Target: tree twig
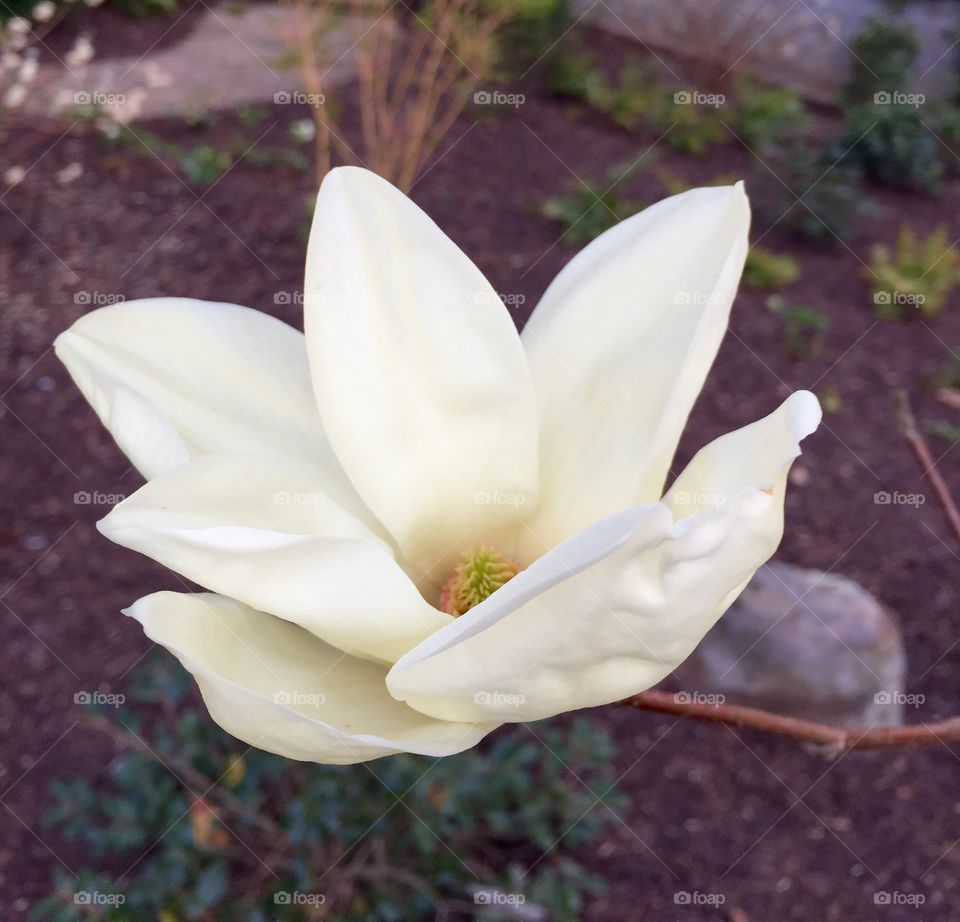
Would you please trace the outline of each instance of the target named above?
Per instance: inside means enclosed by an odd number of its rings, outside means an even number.
[[[658,690],[648,690],[623,700],[621,704],[638,709],[689,717],[752,729],[826,747],[834,756],[853,750],[915,747],[960,741],[960,715],[942,721],[897,727],[846,728],[788,716],[751,707],[686,700],[672,693]]]
[[[939,501],[956,536],[960,539],[960,513],[947,485],[939,471],[925,439],[919,430],[906,392],[901,390],[895,396],[898,425],[913,449],[923,469],[923,475],[929,478]]]

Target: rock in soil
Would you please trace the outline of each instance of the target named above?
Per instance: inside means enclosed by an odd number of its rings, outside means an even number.
[[[877,599],[854,581],[838,575],[773,561],[760,570],[728,612],[718,622],[691,657],[676,672],[683,689],[700,694],[723,695],[727,703],[747,705],[848,727],[893,726],[902,723],[903,706],[910,698],[904,694],[905,656],[900,630],[894,618]]]

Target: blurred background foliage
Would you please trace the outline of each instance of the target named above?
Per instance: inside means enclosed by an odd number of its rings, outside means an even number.
[[[92,908],[104,919],[227,920],[375,919],[390,922],[422,918],[502,918],[493,902],[485,910],[485,893],[523,894],[526,918],[579,919],[586,895],[602,889],[602,881],[578,862],[576,851],[598,841],[624,806],[613,777],[613,742],[608,734],[582,718],[564,726],[517,727],[475,750],[440,760],[402,754],[357,766],[323,766],[294,762],[250,748],[224,733],[190,702],[191,678],[171,657],[158,653],[138,673],[123,707],[108,712],[91,706],[86,718],[93,729],[110,734],[122,750],[108,765],[108,783],[94,785],[78,777],[55,783],[56,806],[45,815],[45,826],[82,845],[90,860],[77,881],[57,869],[52,896],[33,907],[36,920],[59,922],[88,919]],[[92,906],[76,894],[123,893],[120,905]]]

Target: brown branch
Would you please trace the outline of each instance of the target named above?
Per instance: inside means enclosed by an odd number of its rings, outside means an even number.
[[[947,485],[939,471],[925,439],[918,429],[906,392],[901,390],[896,393],[896,407],[899,427],[913,449],[923,469],[924,476],[928,476],[939,501],[956,536],[960,539],[960,513]]]
[[[827,747],[834,756],[853,750],[918,747],[934,744],[960,741],[960,715],[942,721],[887,728],[844,728],[740,705],[687,701],[670,692],[647,690],[622,701],[623,705],[639,709],[717,722],[783,736],[799,741]]]

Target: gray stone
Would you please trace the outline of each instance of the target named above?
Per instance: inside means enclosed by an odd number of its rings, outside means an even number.
[[[901,724],[904,701],[905,657],[900,631],[893,617],[876,598],[850,579],[773,561],[761,568],[741,595],[686,662],[676,672],[682,688],[692,692],[724,695],[727,703],[747,705],[847,727],[890,726]]]
[[[889,5],[880,0],[652,0],[572,0],[576,12],[595,25],[678,59],[688,59],[692,66],[683,68],[689,73],[697,71],[697,63],[712,58],[720,65],[717,73],[746,71],[776,84],[791,85],[810,98],[827,103],[835,102],[839,88],[847,78],[853,56],[850,44],[869,17],[890,18]],[[960,18],[955,5],[931,0],[916,0],[908,5],[901,18],[916,27],[922,43],[913,86],[888,89],[936,96],[950,93],[956,64],[951,49]],[[663,59],[664,79],[676,78],[675,64]]]
[[[95,57],[90,63],[66,68],[57,63],[45,64],[27,103],[27,109],[61,114],[93,101],[102,105],[104,116],[123,122],[170,115],[190,115],[247,104],[295,102],[304,85],[292,53],[297,46],[296,35],[302,25],[294,8],[281,5],[257,4],[239,9],[222,6],[208,10],[181,42],[146,53],[101,60]],[[356,38],[372,27],[385,28],[389,25],[358,14],[342,17],[324,34],[321,57],[328,65],[321,76],[324,91],[342,85],[354,76]]]

